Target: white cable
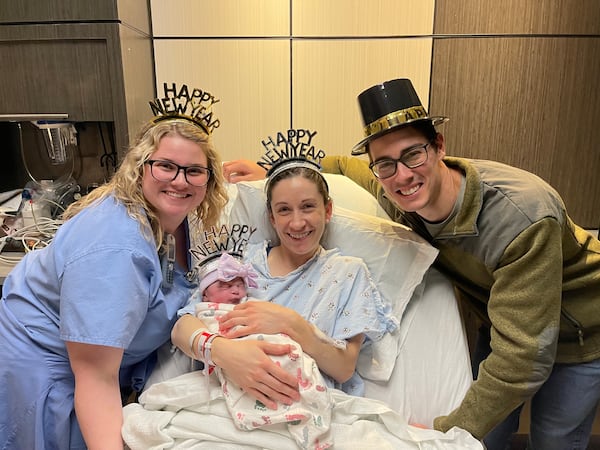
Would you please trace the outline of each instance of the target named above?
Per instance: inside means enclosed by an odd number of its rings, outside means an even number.
[[[50,244],[57,230],[63,222],[62,220],[57,220],[44,217],[37,217],[34,215],[34,223],[23,227],[14,231],[7,235],[0,238],[0,261],[5,264],[13,266],[17,264],[22,259],[21,255],[10,256],[5,253],[1,253],[2,250],[10,240],[20,241],[26,254],[34,250],[42,248]]]

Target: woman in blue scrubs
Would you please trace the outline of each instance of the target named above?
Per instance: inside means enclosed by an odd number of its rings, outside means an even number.
[[[145,124],[112,180],[70,206],[64,215],[65,221],[48,247],[28,253],[6,279],[0,304],[0,449],[30,449],[123,448],[120,429],[122,422],[122,390],[140,389],[151,369],[153,352],[168,340],[179,309],[184,306],[197,282],[190,276],[192,267],[189,251],[189,231],[201,225],[206,230],[216,224],[226,201],[220,160],[212,145],[206,127],[177,113]]]

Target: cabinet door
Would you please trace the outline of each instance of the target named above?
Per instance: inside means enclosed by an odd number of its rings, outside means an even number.
[[[45,25],[26,25],[0,26],[0,59],[3,63],[3,69],[0,73],[0,113],[6,114],[17,113],[39,114],[44,113],[67,113],[71,121],[114,121],[113,94],[113,87],[123,85],[115,68],[121,66],[113,59],[121,54],[112,47],[119,44],[115,38],[117,25],[71,25],[63,24],[59,26]],[[110,27],[115,28],[111,35]]]

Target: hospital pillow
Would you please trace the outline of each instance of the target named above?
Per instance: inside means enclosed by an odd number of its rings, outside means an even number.
[[[375,283],[385,300],[391,303],[395,315],[400,320],[413,293],[437,255],[437,250],[409,229],[388,219],[374,197],[344,175],[324,174],[329,186],[334,205],[334,212],[322,242],[325,248],[337,247],[344,254],[362,258],[369,269]],[[270,223],[266,208],[266,196],[264,192],[264,180],[250,182],[243,182],[228,186],[230,200],[225,211],[229,223],[244,223],[258,228],[249,240],[256,243],[267,239],[277,244],[278,238]],[[359,373],[366,378],[377,380],[389,379],[400,346],[399,337],[388,336],[373,345],[368,352],[372,352],[373,364],[367,364],[359,362]]]

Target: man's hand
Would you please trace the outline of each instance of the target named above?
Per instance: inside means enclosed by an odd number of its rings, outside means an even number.
[[[254,181],[264,179],[266,175],[265,169],[260,166],[255,162],[249,160],[241,159],[239,160],[227,161],[223,163],[223,172],[226,180],[231,183],[236,183],[240,181]]]

